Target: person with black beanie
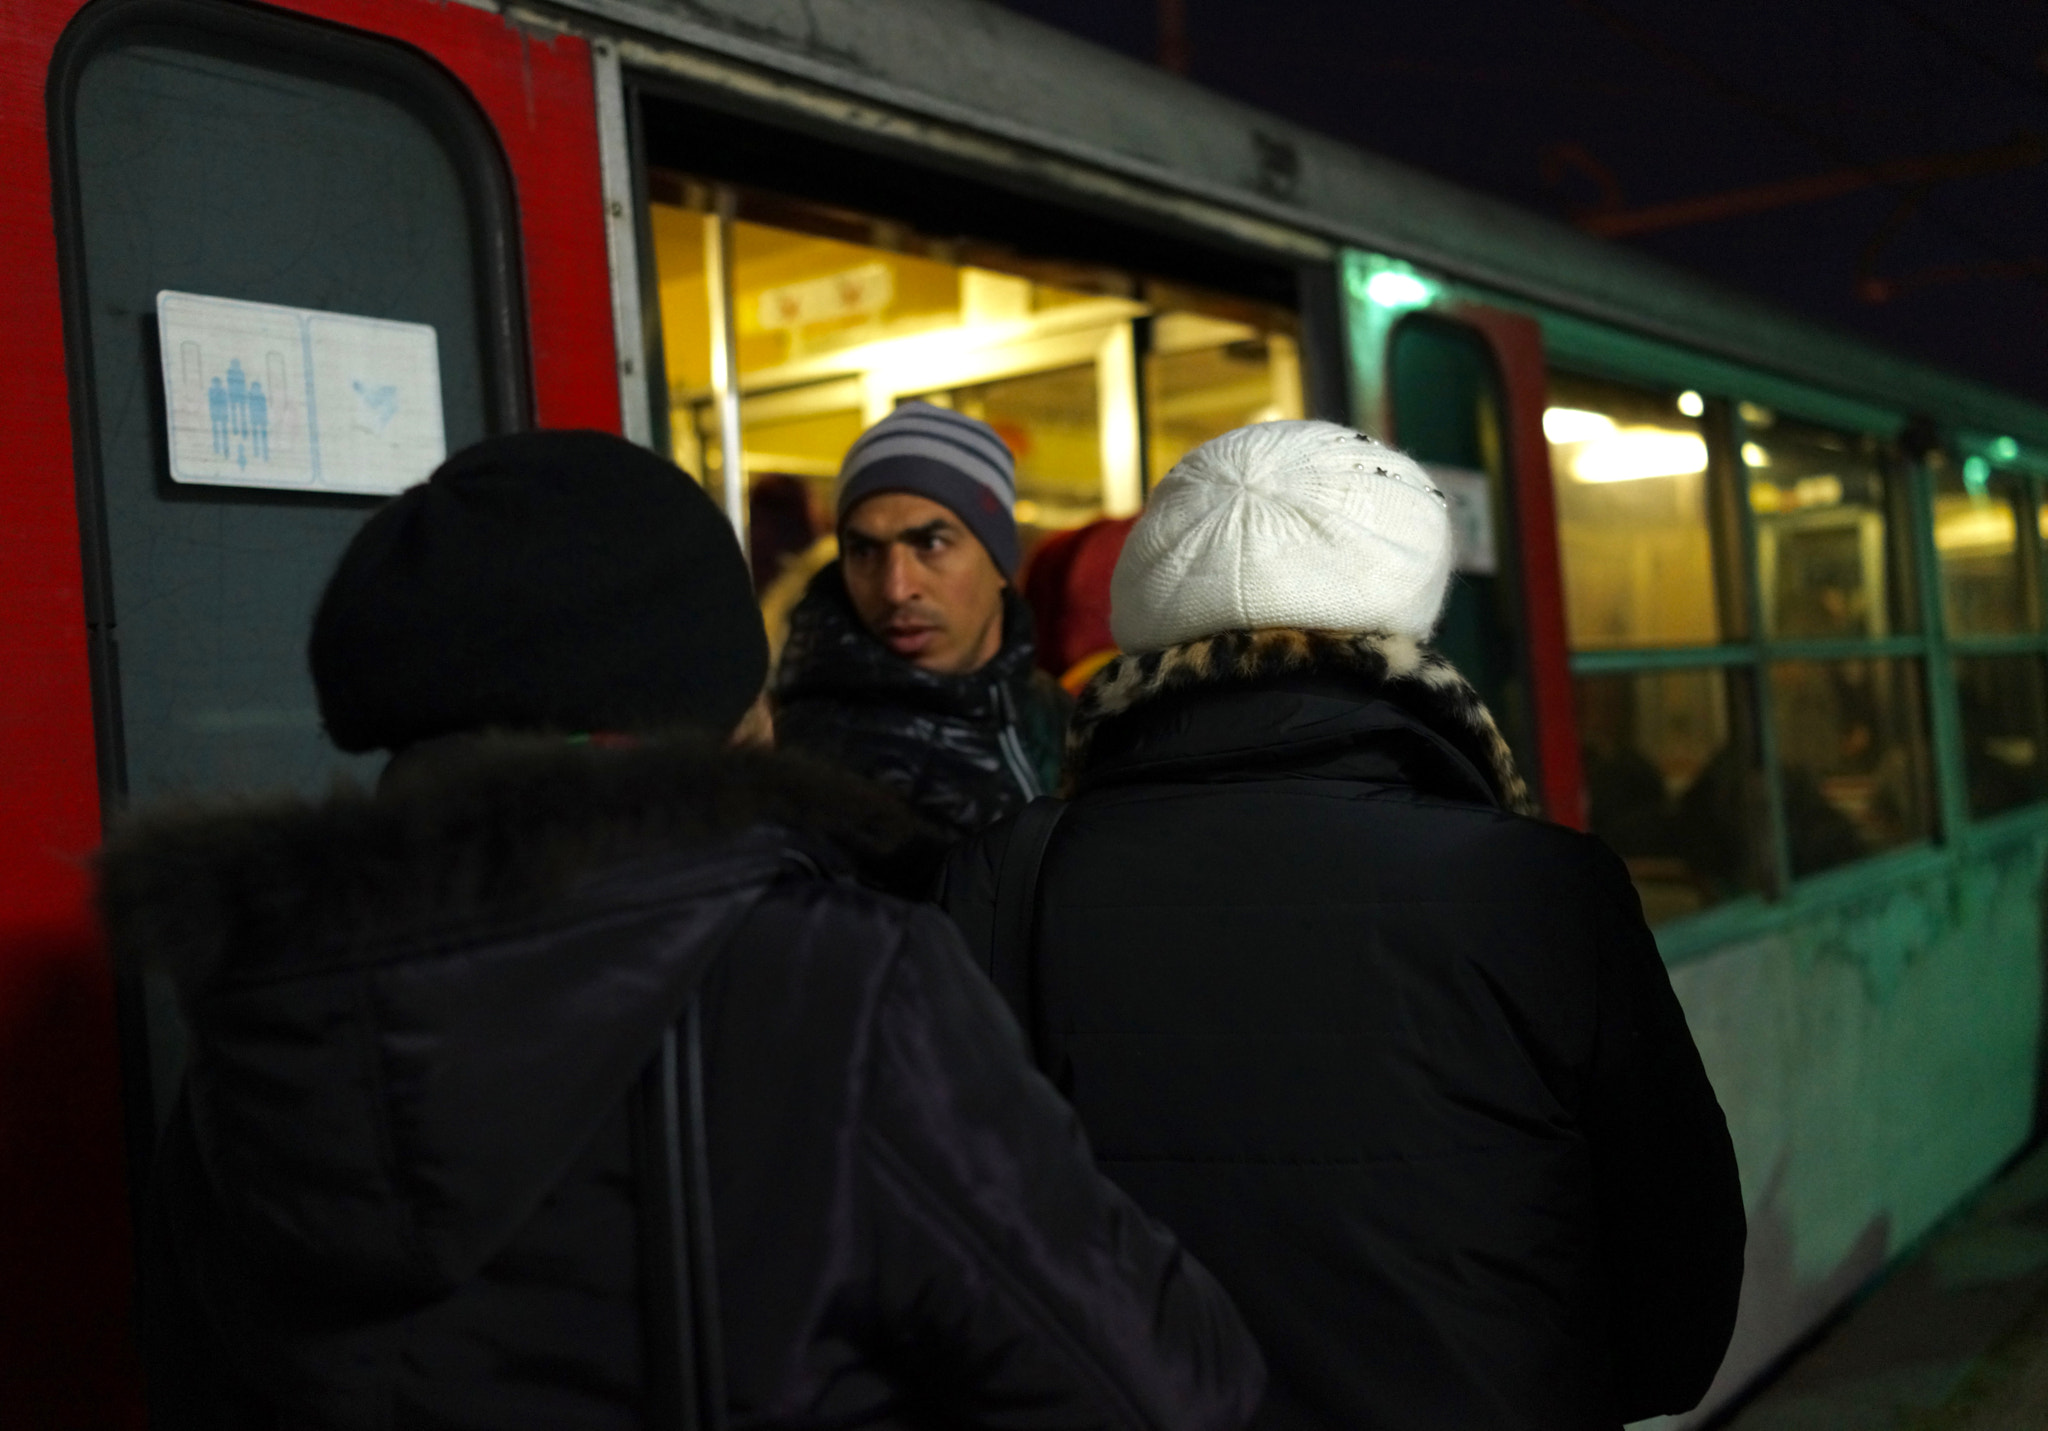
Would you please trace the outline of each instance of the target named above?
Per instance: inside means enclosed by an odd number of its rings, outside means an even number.
[[[140,814],[117,831],[100,858],[100,898],[114,957],[167,970],[191,1033],[190,1062],[149,1178],[141,1326],[156,1427],[856,1427],[1237,1428],[1249,1421],[1264,1385],[1261,1355],[1213,1279],[1098,1172],[1068,1108],[1028,1063],[1017,1028],[943,914],[864,887],[915,859],[921,826],[896,799],[854,778],[767,749],[764,634],[734,534],[696,482],[662,459],[604,433],[552,432],[497,438],[470,448],[369,518],[342,558],[316,613],[309,654],[326,729],[342,749],[395,753],[377,791]]]

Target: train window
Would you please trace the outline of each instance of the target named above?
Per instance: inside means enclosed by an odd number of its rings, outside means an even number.
[[[1895,659],[1789,660],[1770,666],[1771,699],[1775,713],[1779,771],[1791,874],[1803,877],[1930,836],[1934,829],[1919,661]]]
[[[305,643],[320,584],[373,502],[338,495],[173,485],[168,477],[154,313],[157,291],[171,289],[432,325],[437,337],[447,444],[452,450],[515,421],[521,401],[518,371],[509,184],[486,123],[442,72],[408,51],[271,14],[189,1],[121,7],[74,37],[55,74],[62,227],[74,347],[88,362],[81,478],[109,788],[137,799],[222,788],[324,787],[337,771],[357,767],[325,741],[305,667]]]
[[[1229,430],[1251,423],[1304,416],[1299,342],[1293,331],[1292,316],[1261,305],[1204,303],[1200,295],[1177,293],[1157,284],[1151,294],[1166,307],[1150,323],[1146,338],[1144,372],[1149,474],[1162,475],[1194,447]]]
[[[1569,639],[1574,650],[1710,644],[1724,640],[1723,595],[1718,589],[1704,402],[1694,393],[1657,392],[1566,374],[1552,374],[1544,427],[1551,446]]]
[[[1198,442],[1248,421],[1302,414],[1303,391],[1294,315],[1282,308],[1107,267],[1028,258],[991,243],[923,235],[902,223],[747,188],[725,189],[663,168],[650,173],[650,225],[668,391],[669,441],[678,463],[719,486],[723,461],[713,351],[714,305],[729,305],[735,342],[741,453],[758,582],[766,589],[780,572],[803,578],[831,555],[829,497],[842,454],[863,429],[902,401],[918,397],[974,414],[992,424],[1017,457],[1020,521],[1027,545],[1039,534],[1137,511],[1147,483]],[[718,232],[731,234],[730,292],[714,262]],[[732,213],[717,217],[719,193],[731,194]]]
[[[2040,653],[2014,655],[1960,656],[1954,662],[1967,803],[1972,816],[1984,817],[2048,798],[2048,686]]]
[[[1103,514],[1102,387],[1096,366],[1086,365],[1036,372],[922,396],[990,423],[1011,450],[1016,463],[1017,517],[1021,523],[1042,528],[1069,528],[1094,520]]]
[[[1936,824],[1923,656],[1894,455],[1882,442],[1700,391],[1664,391],[1554,371],[1546,411],[1590,825],[1625,858],[1653,921],[1672,918],[1929,838]],[[1960,479],[1938,483],[1936,532],[1951,619],[1989,635],[2034,629],[2032,549],[2019,539],[2021,489],[1992,483],[1980,494]],[[1975,754],[1976,808],[2030,798],[2042,697],[2039,656],[1975,671],[1974,705],[1963,717]]]
[[[1897,575],[1905,568],[1890,555],[1896,529],[1887,465],[1877,440],[1783,418],[1750,404],[1741,452],[1755,528],[1762,629],[1766,636],[1808,638],[1876,637],[1911,628],[1910,605]]]
[[[1938,450],[1929,454],[1928,463],[1934,491],[1934,536],[1941,573],[1945,623],[1953,636],[2008,635],[2036,629],[2038,619],[2029,560],[2035,549],[2034,541],[2021,542],[2030,495],[2026,481],[2014,474],[1993,471],[1980,461],[1957,463]]]
[[[1624,857],[1652,924],[1688,914],[1759,888],[1764,882],[1761,845],[1764,794],[1757,766],[1750,672],[1739,667],[1581,677],[1574,682],[1591,829]]]

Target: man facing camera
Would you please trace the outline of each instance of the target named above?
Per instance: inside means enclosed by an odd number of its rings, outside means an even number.
[[[835,495],[841,558],[818,574],[795,610],[774,686],[776,717],[783,744],[812,752],[899,790],[922,814],[958,837],[972,833],[1052,787],[1057,778],[1068,703],[1056,684],[1036,670],[1030,610],[1011,587],[1019,560],[1013,460],[1001,439],[985,422],[927,403],[912,401],[869,429],[846,454]]]

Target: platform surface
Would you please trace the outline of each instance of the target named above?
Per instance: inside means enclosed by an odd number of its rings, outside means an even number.
[[[1727,1421],[1715,1423],[1727,1431],[2021,1431],[2048,1427],[2048,1145],[2014,1165]]]

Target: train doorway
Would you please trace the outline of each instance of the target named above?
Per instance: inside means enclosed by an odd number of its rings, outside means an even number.
[[[1297,275],[1286,265],[1252,260],[994,188],[987,180],[921,171],[900,156],[829,150],[825,142],[641,95],[647,306],[658,321],[655,440],[726,502],[743,528],[773,626],[785,590],[831,559],[830,494],[842,455],[861,432],[905,400],[931,401],[989,421],[1017,458],[1018,521],[1027,554],[1045,536],[1138,512],[1151,485],[1196,444],[1243,424],[1342,409],[1316,392],[1342,393],[1333,365],[1303,337]]]

